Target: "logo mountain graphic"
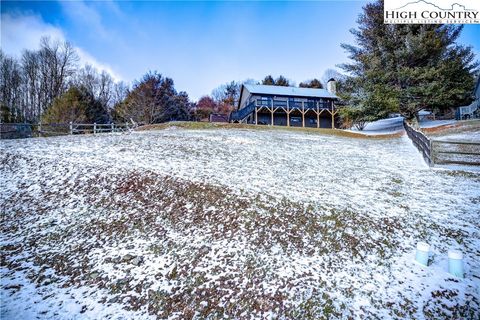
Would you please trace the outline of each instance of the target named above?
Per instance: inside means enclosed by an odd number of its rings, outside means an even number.
[[[442,8],[435,4],[431,2],[423,0],[419,0],[417,1],[413,1],[406,4],[394,10],[399,10],[404,8],[409,7],[409,9],[419,9],[416,7],[428,8],[432,9],[432,6],[437,9],[439,10],[446,11],[476,11],[478,10],[468,9],[463,5],[456,2],[452,4],[450,8]]]

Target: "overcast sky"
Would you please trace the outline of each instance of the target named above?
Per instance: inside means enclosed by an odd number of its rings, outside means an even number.
[[[27,2],[1,2],[1,46],[4,52],[18,57],[23,49],[37,48],[41,37],[49,34],[53,39],[68,40],[76,47],[82,61],[108,71],[117,79],[130,83],[150,70],[155,70],[173,79],[177,90],[187,91],[190,97],[195,100],[221,84],[232,80],[261,79],[269,73],[275,77],[281,74],[297,83],[307,79],[320,78],[325,70],[347,61],[347,56],[339,44],[354,42],[349,29],[356,27],[356,19],[366,1],[268,2],[167,2],[153,1],[115,2],[111,1]],[[480,59],[480,25],[467,25],[462,35],[461,42],[472,46]]]

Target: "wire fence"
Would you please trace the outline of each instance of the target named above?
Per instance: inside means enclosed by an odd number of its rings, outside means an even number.
[[[85,134],[116,133],[114,132],[128,132],[132,130],[134,126],[128,123],[119,123],[99,124],[95,123],[91,124],[69,122],[71,123],[54,123],[44,124],[40,123],[36,124],[20,123],[0,123],[0,139],[12,139],[36,137],[42,137],[66,135]]]

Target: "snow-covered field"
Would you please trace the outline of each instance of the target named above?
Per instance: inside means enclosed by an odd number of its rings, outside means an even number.
[[[456,141],[475,142],[480,143],[480,128],[478,128],[478,129],[465,132],[453,133],[443,135],[433,136],[434,139],[437,139],[445,141]]]
[[[458,121],[454,121],[455,126],[446,127],[442,130],[427,132],[426,133],[430,138],[435,140],[450,141],[454,141],[475,142],[480,143],[480,120],[474,119],[475,120]]]
[[[308,319],[383,318],[432,319],[478,319],[480,308],[480,174],[429,169],[408,138],[360,139],[278,130],[266,131],[241,129],[195,130],[173,129],[120,135],[78,136],[1,141],[0,204],[2,212],[1,233],[1,319],[53,318],[58,319],[131,319],[154,318],[184,319],[253,318]],[[464,253],[465,279],[459,279],[448,274],[446,253],[452,247]],[[430,267],[422,267],[413,261],[417,241],[427,241],[433,247]]]
[[[456,120],[424,120],[420,122],[420,127],[423,128],[432,128],[449,125],[453,125],[459,122]]]

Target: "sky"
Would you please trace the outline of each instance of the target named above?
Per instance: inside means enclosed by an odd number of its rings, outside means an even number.
[[[77,49],[81,64],[89,63],[100,70],[107,70],[116,80],[131,83],[150,71],[156,71],[173,79],[177,91],[186,91],[193,100],[211,93],[213,89],[226,82],[250,79],[260,80],[269,74],[275,76],[283,75],[297,84],[304,80],[321,77],[326,69],[335,69],[337,65],[348,62],[348,56],[341,47],[341,43],[354,43],[354,39],[349,30],[356,27],[356,20],[367,1],[280,1],[247,2],[227,1],[223,2],[181,1],[168,2],[164,1],[1,1],[1,47],[5,53],[19,57],[23,49],[37,49],[42,35],[63,41],[68,40]],[[466,25],[459,42],[473,46],[476,55],[480,60],[480,25]]]

